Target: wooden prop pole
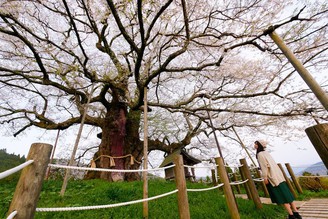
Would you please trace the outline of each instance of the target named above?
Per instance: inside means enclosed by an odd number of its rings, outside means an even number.
[[[317,125],[310,127],[308,127],[305,131],[307,135],[317,152],[320,157],[328,170],[328,123],[324,123],[322,124]]]
[[[327,111],[328,111],[328,96],[327,94],[315,80],[312,76],[303,65],[296,57],[293,53],[287,46],[277,33],[273,31],[268,34],[284,54],[297,71],[302,78],[312,91]]]
[[[144,145],[143,152],[144,156],[143,167],[144,169],[148,169],[148,117],[148,113],[147,94],[147,88],[145,85],[144,90]],[[148,176],[148,171],[144,171],[143,174],[143,199],[149,198],[148,197],[148,179],[147,174]],[[143,204],[143,218],[146,219],[148,218],[149,211],[148,208],[148,201],[144,201]]]
[[[95,84],[92,84],[91,91],[88,97],[87,103],[86,103],[83,114],[81,122],[77,136],[72,154],[70,159],[69,166],[72,166],[74,162],[75,157],[79,142],[82,132],[86,116],[90,101],[92,96],[94,85]],[[60,196],[64,196],[66,189],[69,177],[70,177],[70,169],[67,169],[66,172],[61,190],[60,195]]]
[[[233,126],[232,127],[232,128],[240,143],[242,147],[245,151],[252,162],[255,167],[256,165],[256,164],[252,157],[247,149],[245,145],[238,134]]]
[[[55,142],[51,155],[50,161],[49,163],[51,164],[53,160],[55,152],[59,137],[60,131],[59,129],[57,132],[57,134]],[[49,175],[51,170],[51,167],[48,166],[45,179],[48,180]]]

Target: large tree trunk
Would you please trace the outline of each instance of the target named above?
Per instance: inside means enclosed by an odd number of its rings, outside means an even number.
[[[127,169],[139,169],[143,155],[143,147],[139,137],[140,118],[141,112],[139,111],[131,111],[127,113],[126,107],[121,105],[115,105],[107,114],[102,130],[101,139],[101,143],[99,146],[99,150],[94,156],[93,161],[95,159],[96,167],[100,168]],[[111,181],[131,181],[140,179],[140,173],[106,172],[88,172],[85,178],[89,179],[94,178],[99,178]]]

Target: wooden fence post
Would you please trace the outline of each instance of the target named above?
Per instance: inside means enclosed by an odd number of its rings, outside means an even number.
[[[261,183],[261,186],[264,192],[265,196],[266,197],[270,197],[269,194],[268,190],[263,180]],[[256,176],[259,178],[261,178],[261,174],[259,170],[256,168],[255,172],[256,170]]]
[[[247,183],[245,183],[243,184],[247,195],[248,200],[252,200],[251,192],[250,191],[249,187]],[[242,168],[240,167],[239,166],[239,170],[241,178],[243,181],[247,179],[246,178]]]
[[[291,192],[294,196],[296,199],[298,196],[295,191],[291,183],[284,170],[281,164],[279,162],[278,165],[282,172],[288,186]]]
[[[190,219],[190,215],[188,199],[186,183],[183,161],[182,155],[178,155],[173,158],[175,166],[174,169],[176,186],[178,190],[178,206],[180,219]]]
[[[236,185],[235,186],[235,187],[237,191],[238,194],[241,194],[240,185],[238,184]],[[238,180],[237,176],[235,172],[234,171],[232,177],[233,181],[237,181]]]
[[[49,162],[52,149],[52,145],[43,143],[33,143],[28,153],[27,160],[33,160],[34,162],[30,165],[24,168],[21,173],[19,180],[17,184],[15,192],[7,215],[16,210],[18,212],[14,219],[30,219],[34,218],[35,211],[41,190],[42,185],[44,178]]]
[[[224,183],[223,188],[225,196],[226,201],[230,215],[232,219],[240,219],[240,217],[237,204],[229,181],[228,175],[225,168],[222,157],[219,157],[215,158],[215,159],[217,166],[218,164],[217,170],[218,168],[218,173],[220,177],[221,183]]]
[[[246,179],[248,179],[247,183],[249,187],[252,199],[256,207],[256,208],[260,209],[262,208],[262,204],[255,184],[251,175],[249,168],[247,164],[246,159],[242,158],[244,159],[240,159],[240,163],[242,164],[241,170],[242,170]]]
[[[302,194],[303,192],[301,187],[296,177],[295,176],[295,175],[289,163],[285,163],[285,165],[292,179],[296,189],[297,189],[298,193]]]
[[[218,185],[215,172],[215,169],[211,169],[212,183],[214,186]]]

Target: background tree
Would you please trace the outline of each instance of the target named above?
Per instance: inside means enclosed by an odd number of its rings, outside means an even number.
[[[81,122],[87,99],[91,95],[90,106],[84,123],[101,129],[101,143],[95,156],[97,167],[110,168],[110,159],[105,156],[120,157],[130,154],[138,161],[131,165],[130,158],[115,159],[117,169],[138,169],[143,156],[141,135],[144,88],[149,88],[149,104],[151,111],[149,151],[158,150],[168,153],[175,149],[186,147],[211,132],[206,111],[210,111],[214,122],[214,129],[222,131],[235,127],[248,127],[252,130],[263,130],[275,126],[292,126],[291,120],[305,121],[311,106],[317,117],[327,120],[326,113],[275,46],[265,32],[274,23],[288,44],[309,69],[320,75],[327,66],[327,9],[323,1],[307,4],[305,8],[300,3],[292,5],[293,1],[268,1],[262,0],[222,2],[201,0],[195,1],[176,0],[158,1],[145,1],[81,0],[37,1],[9,1],[1,4],[0,15],[0,71],[1,97],[0,122],[10,124],[15,136],[34,126],[49,130],[64,130]],[[104,173],[90,173],[88,177],[98,177],[110,180],[136,180],[136,174]],[[321,84],[326,88],[328,80],[324,76]]]

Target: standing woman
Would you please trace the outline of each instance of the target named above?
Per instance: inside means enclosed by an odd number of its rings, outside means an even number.
[[[288,187],[284,177],[279,167],[273,159],[271,155],[266,151],[265,152],[266,142],[257,140],[254,144],[254,148],[256,149],[256,157],[259,163],[262,172],[262,176],[269,192],[272,203],[283,205],[289,214],[288,219],[300,219],[302,218],[298,212],[296,206],[294,202],[295,199]]]

